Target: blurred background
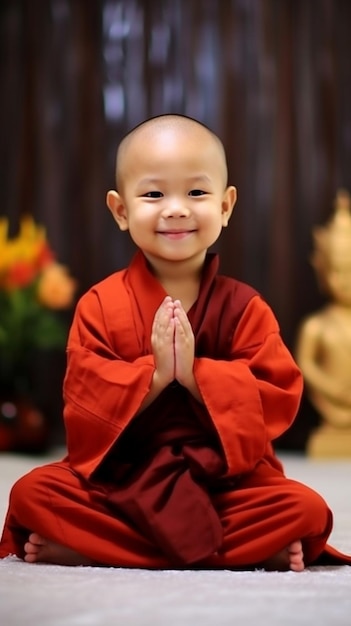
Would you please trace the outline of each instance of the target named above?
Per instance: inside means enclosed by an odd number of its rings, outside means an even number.
[[[28,214],[45,227],[52,249],[78,282],[77,297],[93,284],[128,263],[134,251],[127,234],[119,232],[105,206],[106,191],[114,186],[114,164],[117,145],[127,131],[149,116],[172,112],[193,116],[212,128],[223,141],[227,153],[230,183],[238,188],[238,201],[234,216],[217,245],[223,272],[253,285],[271,305],[280,324],[284,340],[293,352],[297,328],[302,318],[323,303],[309,259],[312,248],[312,228],[329,220],[338,188],[351,189],[351,71],[350,51],[351,3],[345,0],[1,0],[0,9],[0,179],[0,214],[9,218],[10,232],[16,234],[21,216]],[[64,352],[41,356],[34,362],[36,394],[46,416],[50,445],[63,442],[61,389],[65,360]],[[282,449],[303,450],[307,434],[319,419],[304,400],[294,427],[276,443]]]

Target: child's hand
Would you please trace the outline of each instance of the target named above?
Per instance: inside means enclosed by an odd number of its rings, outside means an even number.
[[[186,313],[179,300],[175,300],[173,308],[174,322],[174,343],[175,365],[175,377],[178,382],[187,388],[192,388],[194,379],[193,372],[194,359],[195,341],[191,325],[189,321]]]
[[[174,339],[175,331],[175,322],[173,314],[173,303],[171,298],[167,296],[157,311],[154,319],[151,337],[151,342],[155,363],[156,375],[160,384],[161,382],[162,387],[167,385],[175,379]]]

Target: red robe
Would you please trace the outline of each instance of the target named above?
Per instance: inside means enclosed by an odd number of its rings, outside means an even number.
[[[188,313],[196,340],[194,375],[203,400],[200,405],[180,384],[172,383],[143,413],[138,411],[150,387],[154,369],[150,338],[154,314],[167,293],[149,270],[143,255],[139,251],[128,269],[114,274],[91,289],[78,303],[68,342],[68,361],[64,390],[68,455],[63,461],[37,468],[19,480],[13,488],[0,547],[0,557],[13,553],[23,558],[23,545],[32,530],[101,564],[131,567],[164,567],[196,565],[202,567],[255,567],[297,539],[302,539],[306,565],[317,562],[351,563],[351,558],[339,553],[326,543],[332,528],[332,515],[323,499],[311,489],[284,476],[283,468],[273,452],[272,442],[290,426],[296,414],[302,390],[301,374],[280,336],[277,322],[270,308],[252,288],[231,278],[218,276],[218,256],[207,255],[198,300]]]

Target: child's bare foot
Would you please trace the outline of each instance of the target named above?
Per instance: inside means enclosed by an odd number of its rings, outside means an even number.
[[[24,547],[25,553],[24,560],[29,563],[40,562],[62,565],[68,565],[72,566],[83,565],[93,565],[92,561],[68,548],[47,540],[36,533],[31,533],[27,542]]]
[[[271,571],[275,570],[280,571],[293,570],[291,571],[299,572],[304,570],[304,558],[301,541],[298,540],[293,542],[285,549],[275,555],[263,563],[264,569]]]

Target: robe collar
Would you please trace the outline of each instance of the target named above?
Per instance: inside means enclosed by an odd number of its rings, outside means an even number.
[[[131,299],[134,314],[139,318],[141,325],[137,324],[136,328],[139,338],[140,347],[144,355],[151,352],[151,334],[154,317],[157,310],[168,293],[154,275],[144,254],[139,250],[134,256],[130,264],[126,274],[126,283]],[[203,269],[198,298],[189,311],[188,316],[195,333],[201,322],[200,318],[205,310],[212,291],[215,279],[218,271],[219,261],[218,255],[214,253],[207,253]]]

